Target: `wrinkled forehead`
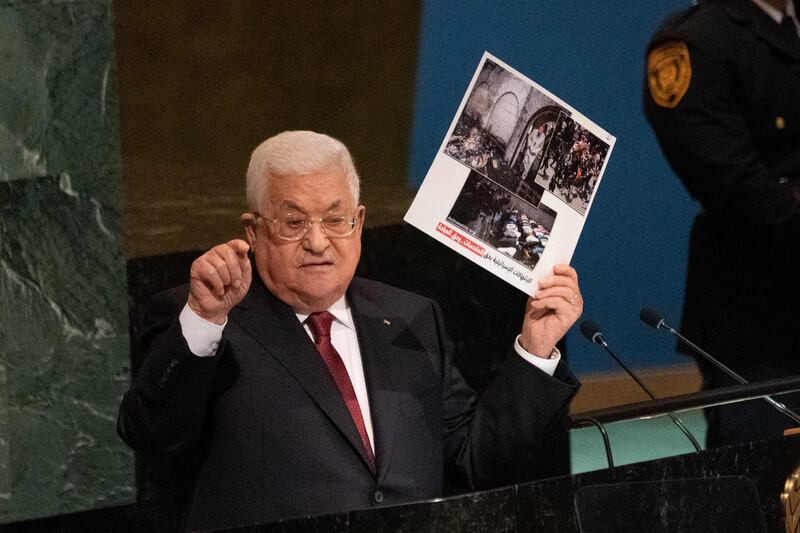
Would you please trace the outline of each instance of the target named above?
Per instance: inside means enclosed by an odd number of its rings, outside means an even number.
[[[283,211],[288,209],[306,213],[324,213],[333,210],[352,210],[357,207],[344,171],[338,168],[313,173],[300,175],[282,175],[274,176],[270,181],[266,192],[265,207]]]

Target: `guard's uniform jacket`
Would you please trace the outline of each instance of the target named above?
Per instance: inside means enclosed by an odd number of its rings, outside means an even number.
[[[701,208],[692,228],[682,330],[690,338],[752,381],[800,373],[800,268],[794,257],[800,248],[800,37],[775,22],[751,0],[708,0],[670,18],[648,45],[643,107],[670,164]],[[707,385],[718,384],[716,374],[704,369]]]

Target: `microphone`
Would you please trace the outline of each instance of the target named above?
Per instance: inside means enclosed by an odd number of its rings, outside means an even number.
[[[667,323],[660,312],[650,307],[643,307],[640,312],[640,319],[647,325],[657,330],[662,329],[667,331],[689,347],[697,354],[698,354],[741,384],[747,384],[748,381],[701,348],[685,337]],[[781,403],[775,400],[770,396],[765,396],[762,398],[779,411],[790,418],[797,423],[800,423],[800,415],[791,410]]]
[[[665,320],[658,311],[652,308],[648,307],[643,307],[640,312],[640,319],[646,324],[656,329],[659,329],[663,327],[667,327]]]
[[[610,347],[605,336],[602,332],[597,324],[591,320],[585,320],[580,325],[580,331],[587,339],[594,343],[602,346],[625,371],[647,394],[653,400],[658,399],[650,390],[624,363]],[[696,439],[688,429],[678,417],[672,413],[667,414],[672,421],[684,434],[692,444],[697,452],[702,451],[702,448]]]

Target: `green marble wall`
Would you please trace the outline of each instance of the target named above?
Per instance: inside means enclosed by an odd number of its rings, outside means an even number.
[[[111,1],[0,1],[0,523],[127,503],[134,501],[133,456],[115,435],[116,408],[128,378],[128,329],[124,262],[120,253],[120,208],[119,203],[120,169]]]

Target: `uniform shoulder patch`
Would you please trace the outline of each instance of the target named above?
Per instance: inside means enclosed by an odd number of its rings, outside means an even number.
[[[677,106],[689,88],[692,74],[689,51],[685,43],[681,41],[669,41],[661,44],[651,50],[648,55],[647,66],[647,76],[649,92],[654,102],[662,107],[673,108]]]

